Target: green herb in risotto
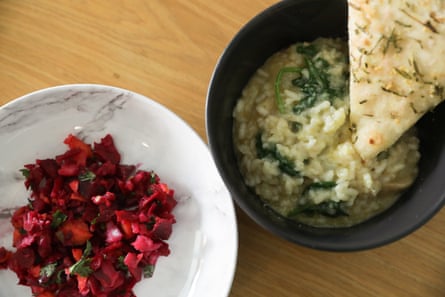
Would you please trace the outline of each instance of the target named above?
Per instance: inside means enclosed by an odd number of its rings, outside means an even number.
[[[321,38],[309,43],[297,43],[271,56],[248,82],[234,110],[234,126],[233,135],[241,170],[246,183],[251,186],[262,200],[283,216],[317,227],[345,227],[360,223],[390,207],[397,199],[403,190],[411,184],[417,175],[417,163],[419,158],[418,141],[414,130],[410,130],[392,147],[371,160],[363,161],[353,146],[352,135],[354,128],[349,121],[349,72],[347,42],[343,40]]]

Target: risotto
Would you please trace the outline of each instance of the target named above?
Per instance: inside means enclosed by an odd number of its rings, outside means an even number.
[[[417,174],[417,163],[419,159],[418,140],[413,129],[404,134],[397,143],[371,160],[362,160],[354,148],[352,136],[354,128],[349,121],[349,97],[348,84],[349,70],[347,44],[345,40],[320,38],[310,43],[297,43],[273,55],[256,72],[245,87],[234,111],[234,142],[239,160],[240,169],[247,185],[253,188],[263,201],[281,215],[315,227],[345,227],[360,223],[385,210],[393,204],[404,190],[413,182]]]

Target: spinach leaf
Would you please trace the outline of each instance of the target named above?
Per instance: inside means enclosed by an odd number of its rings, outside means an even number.
[[[289,128],[293,133],[297,133],[301,130],[303,125],[300,123],[296,121],[289,121],[288,124]]]
[[[346,206],[344,202],[338,202],[331,200],[329,200],[318,204],[310,203],[299,205],[287,215],[290,217],[293,217],[302,214],[310,216],[317,215],[322,215],[330,217],[349,216],[346,210]],[[303,192],[303,195],[309,191],[327,190],[334,188],[337,184],[333,181],[323,181],[319,182],[314,182],[308,185]]]
[[[292,80],[292,84],[300,89],[304,95],[300,102],[293,107],[293,112],[298,114],[314,106],[318,100],[320,96],[324,93],[330,94],[330,85],[328,77],[326,70],[329,65],[326,61],[322,59],[318,59],[316,63],[307,57],[304,57],[306,66],[309,75],[307,76],[299,75],[301,76]]]
[[[315,54],[310,50],[297,47],[297,52],[298,52],[304,55],[305,66],[303,69],[307,69],[308,75],[302,75],[302,70],[299,73],[298,77],[292,80],[292,84],[296,87],[298,87],[304,95],[300,102],[293,107],[293,112],[298,114],[314,106],[323,93],[328,95],[328,100],[332,101],[335,98],[344,94],[344,87],[337,89],[332,87],[329,78],[328,69],[330,65],[324,58],[314,58]]]
[[[304,97],[299,103],[294,106],[293,107],[292,109],[295,114],[299,114],[308,109],[314,106],[317,101],[317,97],[312,94],[311,95]]]
[[[262,136],[259,132],[256,137],[256,146],[257,156],[262,159],[265,158],[270,158],[274,160],[278,161],[278,168],[284,173],[290,176],[296,177],[300,176],[300,172],[296,170],[294,165],[292,161],[287,158],[280,153],[275,144],[271,144],[265,145],[262,140]]]
[[[326,99],[326,96],[322,96],[323,94],[327,95],[327,100],[332,101],[336,98],[343,96],[346,91],[346,86],[335,87],[331,87],[330,76],[328,72],[331,63],[320,57],[316,57],[319,50],[314,44],[300,44],[296,46],[296,52],[303,55],[305,65],[302,67],[284,67],[279,71],[275,80],[275,95],[276,103],[280,112],[281,113],[285,112],[284,103],[281,94],[281,88],[282,78],[285,73],[294,73],[298,76],[291,81],[294,86],[299,88],[303,94],[302,98],[296,105],[292,107],[292,110],[296,115],[314,106],[320,98]],[[345,82],[347,81],[347,77],[345,76]]]
[[[332,181],[322,181],[320,182],[314,182],[309,185],[306,189],[307,190],[328,189],[334,188],[337,185],[336,182]]]
[[[316,55],[318,51],[314,44],[306,44],[308,45],[303,44],[299,44],[296,48],[296,52],[302,54],[306,56],[312,57]]]

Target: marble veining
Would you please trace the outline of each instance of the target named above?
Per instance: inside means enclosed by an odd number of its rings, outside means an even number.
[[[30,100],[19,99],[15,104],[9,104],[3,107],[0,111],[0,133],[10,132],[25,126],[34,124],[38,121],[43,120],[53,113],[60,113],[61,109],[65,111],[73,108],[80,112],[92,112],[92,120],[86,125],[95,128],[104,128],[104,124],[113,118],[113,115],[116,109],[122,109],[128,99],[123,92],[115,94],[99,105],[92,104],[91,100],[109,94],[109,91],[72,91],[63,98],[41,95],[36,95]]]
[[[120,110],[123,109],[130,95],[126,95],[123,93],[119,93],[112,98],[97,110],[97,111],[93,116],[91,121],[87,122],[80,132],[76,135],[82,139],[84,139],[90,134],[94,132],[104,131],[106,127],[106,123],[112,120],[116,110]],[[83,106],[81,107],[85,112],[88,109]],[[78,109],[82,105],[78,105]]]

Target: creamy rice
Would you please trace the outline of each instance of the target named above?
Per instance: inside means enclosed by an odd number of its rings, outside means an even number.
[[[417,163],[419,159],[418,140],[413,130],[408,131],[395,145],[372,160],[363,161],[354,149],[352,135],[353,128],[349,122],[349,107],[347,45],[346,41],[320,38],[311,43],[297,43],[275,54],[255,73],[246,86],[234,110],[234,142],[238,154],[240,168],[246,183],[255,190],[259,197],[281,215],[317,227],[346,227],[362,222],[390,207],[417,176]]]

